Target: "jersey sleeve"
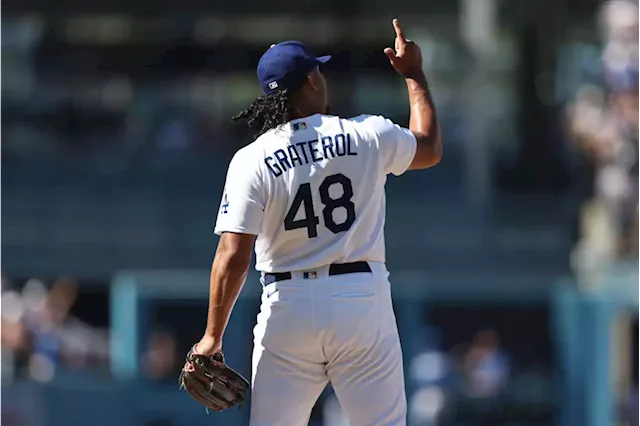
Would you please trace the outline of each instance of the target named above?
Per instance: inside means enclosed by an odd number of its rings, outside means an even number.
[[[240,233],[258,235],[264,211],[264,198],[261,190],[262,184],[259,170],[255,162],[239,151],[233,158],[228,168],[225,185],[218,213],[214,233],[220,235],[225,232]]]
[[[367,131],[374,136],[381,159],[383,169],[386,174],[402,175],[407,170],[414,158],[417,146],[417,142],[414,134],[408,129],[401,127],[385,117],[373,115],[364,115],[355,118],[355,120],[360,122],[366,127]]]

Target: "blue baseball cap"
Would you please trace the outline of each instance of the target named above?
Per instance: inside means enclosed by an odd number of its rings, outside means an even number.
[[[298,41],[285,41],[271,46],[262,56],[259,61],[257,68],[257,74],[260,85],[265,94],[269,94],[284,89],[295,90],[299,88],[310,71],[315,67],[328,61],[332,56],[327,56],[315,57],[305,45]]]

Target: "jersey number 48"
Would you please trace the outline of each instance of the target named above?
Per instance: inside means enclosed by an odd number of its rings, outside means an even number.
[[[325,226],[335,234],[346,231],[350,228],[356,219],[355,210],[355,204],[350,200],[353,196],[353,187],[350,179],[342,174],[335,174],[326,177],[319,186],[318,190],[321,202],[324,206],[322,212]],[[318,234],[317,228],[320,221],[314,210],[310,183],[301,184],[294,198],[291,206],[284,220],[284,226],[285,230],[292,230],[306,227],[309,238],[315,238]],[[333,211],[342,206],[346,211],[346,219],[341,223],[336,223],[333,218]],[[342,195],[338,198],[332,198],[329,193],[329,188],[335,184],[340,184],[343,190]],[[301,206],[304,210],[304,218],[295,220],[297,214]]]

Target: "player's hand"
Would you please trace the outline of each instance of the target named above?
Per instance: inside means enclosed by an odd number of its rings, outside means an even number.
[[[205,355],[207,356],[212,355],[221,349],[221,342],[217,341],[214,337],[204,336],[194,347],[195,352],[200,355]]]
[[[391,64],[396,70],[400,74],[405,77],[411,77],[422,72],[422,57],[420,48],[417,44],[410,40],[406,39],[398,20],[394,18],[393,25],[396,34],[395,43],[395,50],[391,48],[384,49],[384,53],[388,57]]]

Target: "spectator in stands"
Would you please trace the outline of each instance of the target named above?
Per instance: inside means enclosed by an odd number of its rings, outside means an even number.
[[[479,426],[493,426],[504,424],[504,419],[503,415],[506,401],[507,389],[511,372],[511,367],[509,359],[501,345],[499,336],[495,330],[488,328],[479,331],[474,337],[463,358],[462,393],[464,404],[474,420],[475,424]]]
[[[91,359],[105,360],[107,351],[107,341],[106,337],[70,314],[71,309],[75,302],[77,294],[77,285],[74,280],[66,277],[61,277],[54,282],[49,292],[40,280],[31,279],[25,285],[22,291],[22,298],[24,306],[23,323],[30,342],[30,349],[28,367],[29,377],[36,381],[47,382],[54,378],[56,371],[60,366],[76,369],[85,368]]]
[[[604,43],[597,79],[584,85],[578,94],[576,100],[568,109],[571,134],[575,142],[587,155],[594,168],[593,197],[584,207],[582,217],[582,235],[575,254],[576,265],[584,269],[591,264],[599,266],[626,255],[637,253],[638,217],[638,4],[628,0],[614,0],[604,3],[601,15],[604,31]]]
[[[51,289],[48,300],[49,314],[53,323],[57,325],[61,359],[63,366],[74,369],[81,369],[104,364],[108,356],[108,337],[98,329],[87,324],[71,314],[71,310],[76,301],[78,288],[77,283],[71,277],[58,277]]]
[[[599,19],[601,26],[602,37],[604,46],[602,57],[604,63],[610,68],[623,68],[629,65],[638,65],[638,4],[637,0],[605,0],[599,12]]]
[[[56,366],[59,364],[61,356],[61,344],[59,336],[60,327],[64,321],[65,312],[63,310],[62,301],[59,294],[47,293],[44,305],[35,304],[31,310],[31,314],[27,319],[27,326],[31,335],[32,345],[32,352],[29,363],[29,374],[32,379],[44,382],[52,380],[54,376]]]
[[[411,397],[409,403],[409,414],[412,424],[419,426],[435,426],[442,423],[442,418],[451,402],[449,401],[452,376],[452,362],[447,353],[442,350],[439,336],[436,330],[430,327],[426,327],[422,335],[422,350],[411,362],[409,367],[410,375],[409,379],[413,381],[416,387],[416,391]]]
[[[156,381],[166,381],[175,382],[175,378],[179,371],[179,365],[177,361],[177,349],[176,340],[172,332],[161,329],[157,329],[151,335],[147,343],[147,347],[141,363],[145,369],[144,373],[147,378]]]
[[[1,306],[2,313],[0,319],[0,323],[1,327],[0,332],[1,342],[2,378],[3,384],[12,381],[17,372],[17,369],[20,363],[20,359],[24,357],[28,349],[27,344],[26,332],[21,322],[24,313],[23,304],[21,299],[19,293],[9,288],[4,276],[2,282]]]
[[[466,380],[465,393],[472,398],[495,398],[500,396],[506,391],[511,370],[511,366],[508,358],[501,346],[499,335],[494,329],[483,329],[476,334],[468,351],[465,357],[465,372]]]

